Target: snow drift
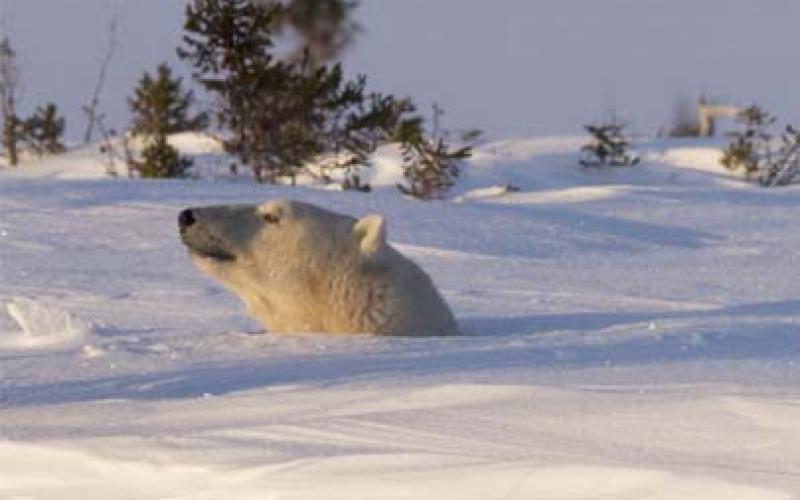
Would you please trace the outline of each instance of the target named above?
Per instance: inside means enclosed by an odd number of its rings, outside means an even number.
[[[637,144],[644,163],[634,168],[589,171],[576,166],[579,138],[540,138],[499,141],[479,147],[449,201],[422,203],[400,197],[393,186],[398,170],[391,152],[379,152],[369,180],[378,188],[371,194],[258,185],[231,177],[224,158],[200,137],[178,138],[210,174],[191,181],[147,181],[107,178],[102,159],[90,148],[0,174],[0,497],[41,499],[142,498],[365,498],[663,498],[788,499],[800,494],[800,284],[796,278],[800,187],[766,190],[741,182],[716,167],[717,142],[654,140]],[[378,212],[389,218],[389,239],[430,273],[453,308],[466,336],[428,339],[264,334],[242,310],[236,298],[194,270],[174,233],[178,210],[191,205],[255,202],[278,197],[295,198],[354,215]]]

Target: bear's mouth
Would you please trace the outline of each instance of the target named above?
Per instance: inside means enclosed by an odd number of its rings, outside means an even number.
[[[213,242],[207,240],[203,241],[194,241],[185,234],[181,234],[181,240],[188,249],[191,255],[203,258],[211,259],[220,262],[231,262],[236,260],[236,256],[230,252]]]
[[[190,253],[193,255],[204,258],[210,259],[221,262],[231,262],[236,260],[235,256],[223,250],[219,249],[200,249],[189,247]]]

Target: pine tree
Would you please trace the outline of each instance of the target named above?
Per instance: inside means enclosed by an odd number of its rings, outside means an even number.
[[[134,96],[127,101],[134,116],[131,131],[131,136],[142,138],[145,144],[141,160],[136,159],[130,151],[127,156],[129,167],[143,177],[152,177],[165,178],[185,176],[192,163],[190,159],[181,156],[177,150],[168,143],[168,135],[186,131],[201,130],[207,126],[208,119],[205,113],[190,115],[190,110],[194,103],[193,93],[182,89],[182,79],[173,77],[170,67],[165,62],[158,66],[155,78],[148,73],[144,74],[134,92]]]
[[[219,107],[216,111],[218,126],[232,130],[233,136],[225,142],[226,150],[240,158],[243,163],[251,166],[257,179],[264,180],[265,164],[256,154],[261,137],[257,134],[258,112],[253,102],[256,97],[263,99],[274,99],[274,91],[288,88],[289,83],[286,69],[283,64],[275,60],[269,52],[273,45],[271,30],[280,11],[280,6],[257,3],[247,0],[193,0],[186,8],[184,46],[178,49],[179,57],[190,62],[193,69],[193,76],[198,79],[205,89],[218,97]],[[273,94],[264,94],[271,89]]]
[[[56,154],[64,152],[65,148],[61,141],[65,127],[65,120],[63,116],[59,116],[57,106],[53,103],[49,103],[43,107],[38,107],[33,115],[24,121],[22,125],[21,138],[37,155],[47,154]]]
[[[334,106],[334,112],[329,115],[325,127],[318,135],[326,152],[332,153],[329,160],[322,162],[323,173],[343,170],[342,188],[368,192],[372,188],[361,181],[360,169],[370,164],[370,156],[380,144],[397,140],[399,126],[414,109],[409,99],[398,99],[393,96],[374,93],[364,96],[365,77],[361,76],[355,82],[351,81],[345,88],[344,94],[353,93],[350,99],[343,99],[346,105]]]
[[[281,5],[240,0],[195,0],[187,8],[185,47],[179,49],[179,56],[192,63],[195,76],[209,92],[217,95],[220,105],[216,114],[219,126],[232,130],[233,136],[225,142],[226,149],[252,168],[257,180],[274,182],[281,177],[294,180],[308,162],[325,153],[332,153],[334,159],[323,166],[325,171],[335,168],[351,169],[371,152],[379,140],[385,140],[397,119],[394,101],[375,94],[366,94],[364,76],[346,81],[340,64],[329,66],[315,63],[307,49],[298,60],[282,61],[273,56],[272,32],[285,10]],[[329,180],[328,172],[322,172],[322,180]]]
[[[579,160],[580,164],[586,167],[603,167],[632,166],[638,164],[640,159],[636,154],[629,152],[630,141],[623,132],[625,124],[612,120],[612,122],[600,125],[588,125],[584,127],[592,136],[592,142],[582,147],[583,157]]]
[[[753,105],[741,111],[736,120],[744,126],[744,130],[728,133],[733,140],[724,150],[720,163],[730,170],[742,170],[747,177],[756,176],[770,163],[772,134],[769,132],[769,128],[777,119],[759,106]]]
[[[443,137],[433,138],[427,137],[422,126],[422,117],[416,117],[403,120],[397,134],[397,138],[400,142],[403,162],[403,174],[406,180],[406,184],[397,184],[398,189],[404,194],[425,200],[429,200],[439,197],[454,185],[456,179],[460,173],[460,161],[471,157],[471,147],[465,147],[452,151],[445,142]]]
[[[761,170],[759,178],[759,183],[765,187],[769,187],[786,186],[792,184],[797,176],[800,175],[800,130],[788,124],[780,138],[780,144],[771,156],[771,161],[764,166]]]
[[[210,93],[215,94],[219,105],[216,114],[218,125],[234,133],[225,143],[226,149],[252,168],[257,180],[275,182],[279,179],[288,179],[293,183],[301,172],[309,173],[328,183],[335,169],[343,173],[342,187],[366,191],[370,188],[360,180],[359,168],[369,163],[369,156],[380,143],[398,139],[402,142],[408,186],[399,186],[405,193],[422,198],[435,197],[452,185],[459,169],[458,162],[469,155],[470,147],[451,151],[443,139],[431,139],[422,131],[421,118],[408,116],[414,111],[409,101],[392,96],[366,92],[366,78],[362,75],[352,80],[344,79],[341,64],[326,65],[319,62],[307,47],[299,57],[282,60],[275,58],[272,34],[295,3],[291,1],[288,7],[272,2],[259,2],[244,0],[193,0],[186,11],[184,46],[178,50],[179,56],[191,63],[194,75]],[[354,7],[355,3],[319,1],[319,6],[337,3]],[[306,166],[313,159],[320,167],[311,173]]]
[[[5,37],[0,42],[0,114],[3,120],[2,144],[5,150],[10,165],[15,166],[18,162],[18,150],[17,143],[19,136],[20,121],[16,113],[16,93],[19,80],[19,70],[15,62],[16,55],[11,46],[9,38]]]
[[[192,91],[184,91],[182,87],[182,79],[174,77],[168,63],[163,63],[158,66],[155,78],[148,73],[144,74],[140,80],[132,98],[128,99],[129,107],[135,116],[130,132],[134,135],[167,135],[187,131],[193,131],[205,129],[209,121],[206,113],[198,113],[190,116],[190,111],[194,104],[194,96]]]
[[[179,154],[178,150],[168,143],[166,135],[157,135],[152,142],[142,150],[142,160],[129,159],[130,167],[143,178],[170,178],[185,177],[193,163],[191,159],[183,157]]]
[[[763,187],[777,187],[792,184],[800,173],[800,129],[788,124],[782,133],[776,137],[769,129],[778,119],[757,105],[751,105],[740,112],[736,120],[744,125],[744,129],[727,134],[733,139],[723,151],[720,163],[728,169],[743,172],[747,178],[754,178]]]

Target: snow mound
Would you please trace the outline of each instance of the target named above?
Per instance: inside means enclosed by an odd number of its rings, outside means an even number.
[[[78,318],[69,312],[47,301],[22,297],[18,297],[5,304],[7,318],[0,318],[0,348],[15,348],[48,347],[70,345],[91,334],[94,329],[92,323]]]
[[[48,446],[0,441],[0,467],[10,474],[0,487],[0,494],[27,491],[59,493],[26,498],[85,498],[86,491],[91,491],[94,499],[102,497],[127,499],[150,498],[195,499],[231,498],[252,499],[268,498],[387,499],[429,498],[432,492],[448,492],[448,498],[479,500],[490,498],[517,500],[536,498],[586,500],[601,498],[645,498],[649,499],[690,498],[727,498],[743,500],[789,500],[789,495],[774,490],[737,484],[699,475],[680,475],[660,470],[588,465],[547,465],[518,461],[493,464],[452,466],[443,471],[419,466],[427,459],[442,460],[437,456],[424,457],[414,454],[403,456],[358,455],[347,458],[336,457],[316,458],[295,462],[288,467],[256,466],[239,471],[187,464],[162,464],[145,461],[120,460],[96,454]],[[400,471],[392,471],[399,463],[404,465]]]
[[[800,185],[770,191],[742,181],[717,164],[722,139],[637,139],[634,148],[643,161],[634,168],[587,169],[576,163],[585,137],[515,139],[478,145],[451,191],[442,200],[420,203],[398,194],[402,160],[395,145],[379,148],[361,179],[374,187],[369,194],[255,183],[246,169],[230,170],[230,159],[210,137],[184,133],[169,140],[196,161],[191,181],[110,178],[95,144],[0,173],[0,498],[73,499],[347,499],[676,499],[800,499],[800,284],[795,275],[800,234]],[[467,335],[439,338],[262,334],[237,298],[195,270],[177,234],[176,217],[185,206],[258,202],[287,197],[355,216],[378,212],[389,220],[392,246],[421,264],[441,290]]]
[[[204,133],[190,132],[184,132],[182,133],[174,134],[169,137],[169,143],[183,154],[198,155],[202,154],[223,153],[222,140]]]

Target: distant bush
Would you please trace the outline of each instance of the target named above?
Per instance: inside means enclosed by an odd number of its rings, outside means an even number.
[[[733,140],[724,150],[720,161],[723,166],[733,171],[742,171],[748,179],[756,179],[759,184],[765,187],[785,186],[792,183],[800,172],[800,132],[791,125],[787,125],[782,133],[777,137],[769,129],[778,119],[756,105],[752,105],[741,112],[736,120],[744,126],[743,130],[732,132],[728,134]]]
[[[148,178],[165,178],[185,176],[193,162],[188,158],[182,157],[176,149],[168,143],[168,135],[180,132],[202,130],[207,126],[208,118],[205,113],[190,113],[194,101],[193,93],[182,89],[182,80],[173,76],[170,68],[165,62],[158,66],[156,76],[145,73],[140,80],[132,98],[128,99],[129,107],[133,113],[133,121],[130,131],[131,137],[140,139],[145,145],[141,153],[141,158],[137,159],[131,150],[126,147],[127,162],[130,170]]]
[[[430,138],[422,130],[421,119],[411,119],[404,122],[398,132],[398,139],[401,145],[401,149],[403,162],[402,167],[405,184],[397,184],[398,189],[404,194],[420,199],[427,200],[439,197],[454,185],[456,179],[460,173],[460,162],[471,156],[471,147],[467,146],[452,151],[442,137]]]
[[[18,146],[20,121],[16,111],[16,102],[20,77],[20,71],[16,61],[16,53],[13,49],[7,36],[0,39],[0,116],[3,122],[2,139],[2,146],[10,166],[16,166],[19,160]]]
[[[177,149],[169,144],[166,136],[161,135],[155,137],[142,151],[140,160],[129,158],[129,166],[143,178],[172,178],[185,177],[193,163],[191,159],[181,156]]]
[[[639,156],[629,151],[630,141],[623,132],[625,124],[614,122],[600,125],[587,125],[583,127],[592,135],[592,142],[582,147],[582,156],[578,162],[585,167],[607,167],[630,166],[636,165],[640,160]]]
[[[140,79],[132,97],[128,99],[128,105],[133,115],[133,121],[129,132],[134,136],[168,135],[188,131],[195,131],[204,130],[208,124],[208,115],[204,112],[192,113],[192,109],[195,104],[193,91],[184,91],[181,78],[173,76],[172,70],[167,63],[162,63],[157,67],[155,77],[146,71]]]
[[[44,154],[58,154],[65,151],[65,147],[62,141],[65,125],[65,121],[64,117],[59,115],[58,110],[56,105],[49,102],[46,106],[37,108],[33,115],[22,122],[20,136],[22,140],[36,155],[40,156]]]
[[[736,118],[737,122],[743,125],[743,130],[731,132],[727,135],[732,138],[731,142],[723,151],[720,163],[731,171],[742,170],[747,177],[758,176],[765,166],[773,137],[768,128],[775,122],[776,118],[758,106],[754,105],[741,111]]]
[[[780,137],[780,142],[770,160],[761,173],[759,181],[762,186],[769,187],[784,186],[792,184],[800,171],[800,132],[791,125],[787,125]]]
[[[45,107],[39,106],[29,118],[23,119],[17,112],[16,104],[21,77],[21,72],[16,60],[16,54],[8,37],[3,37],[0,41],[0,117],[3,123],[0,145],[4,150],[10,166],[16,166],[19,161],[19,142],[24,143],[35,155],[40,156],[46,153],[55,154],[64,152],[65,148],[62,142],[65,125],[65,118],[59,115],[58,110],[55,104],[49,102]]]

